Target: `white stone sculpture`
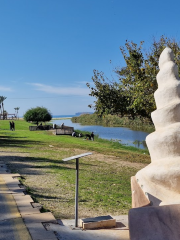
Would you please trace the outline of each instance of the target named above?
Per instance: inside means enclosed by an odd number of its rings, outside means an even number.
[[[159,63],[160,72],[157,75],[158,90],[154,93],[157,109],[151,114],[156,131],[147,136],[146,141],[151,157],[151,163],[146,167],[139,171],[135,176],[138,183],[147,197],[151,202],[153,206],[180,203],[180,83],[177,66],[174,62],[174,56],[172,50],[166,47],[160,56]]]

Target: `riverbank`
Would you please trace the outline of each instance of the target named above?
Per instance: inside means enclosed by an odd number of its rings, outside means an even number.
[[[61,118],[52,118],[52,120],[50,121],[57,120],[70,119],[73,117],[63,117]]]
[[[74,218],[74,203],[75,181],[75,161],[63,162],[62,159],[68,157],[87,152],[92,152],[93,154],[80,160],[79,200],[79,217],[90,217],[100,215],[109,214],[113,215],[126,214],[131,207],[130,177],[150,162],[150,158],[147,151],[140,150],[132,147],[123,146],[119,143],[101,139],[96,137],[94,142],[86,140],[82,138],[74,138],[70,136],[54,136],[51,131],[29,131],[29,124],[24,121],[15,121],[16,131],[9,131],[9,121],[1,121],[0,142],[1,150],[0,155],[0,159],[7,163],[12,172],[17,172],[24,176],[23,183],[34,199],[43,205],[43,211],[49,210],[58,218]]]
[[[120,117],[116,115],[106,115],[100,118],[97,114],[93,113],[95,114],[84,114],[80,116],[76,117],[72,117],[72,122],[80,123],[86,125],[86,124],[91,125],[97,125],[119,127],[129,127],[132,129],[138,129],[145,130],[149,132],[153,132],[154,130],[154,126],[152,122],[148,119],[135,117],[137,118],[133,119],[126,117]]]
[[[74,128],[76,132],[76,130],[92,132],[97,136],[101,137],[99,138],[115,141],[127,146],[132,146],[137,148],[146,149],[145,137],[150,133],[139,129],[133,129],[126,127],[114,127],[98,125],[89,125],[87,124],[83,125],[79,123],[72,122],[71,119],[63,119],[61,120],[52,120],[52,123],[60,126],[63,122],[65,126],[70,126]]]

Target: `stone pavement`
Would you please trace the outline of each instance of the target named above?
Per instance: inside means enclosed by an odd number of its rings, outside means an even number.
[[[31,197],[25,193],[25,189],[21,185],[17,178],[21,176],[18,174],[13,174],[9,173],[7,167],[3,162],[0,162],[0,223],[0,240],[57,240],[57,238],[53,232],[46,229],[44,225],[53,222],[55,223],[56,221],[54,217],[51,213],[40,213],[39,209],[33,206],[33,201]]]
[[[92,240],[96,239],[101,240],[129,240],[129,235],[128,222],[127,215],[118,216],[114,217],[117,223],[116,228],[108,229],[103,229],[89,230],[83,231],[81,228],[77,229],[73,228],[75,220],[56,220],[50,212],[46,213],[40,213],[39,209],[39,205],[34,203],[33,199],[28,195],[27,195],[25,190],[18,180],[19,174],[13,174],[8,171],[7,167],[4,163],[0,161],[0,229],[0,240]]]

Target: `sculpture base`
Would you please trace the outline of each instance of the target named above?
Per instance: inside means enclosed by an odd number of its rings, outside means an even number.
[[[169,205],[157,207],[152,207],[134,208],[129,211],[129,227],[130,239],[133,240],[142,240],[146,239],[151,240],[179,240],[180,238],[180,223],[179,219],[180,213],[180,204],[176,204],[172,205]]]
[[[137,182],[136,178],[135,177],[134,175],[132,178],[131,176],[131,183],[132,199],[132,208],[142,207],[150,205],[150,202],[146,195],[145,195],[143,191]]]

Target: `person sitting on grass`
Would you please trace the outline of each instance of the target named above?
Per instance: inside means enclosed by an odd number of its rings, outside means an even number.
[[[74,131],[72,134],[72,137],[76,137],[76,133]]]
[[[88,140],[88,137],[90,141],[91,139],[91,135],[89,134],[87,134],[85,135],[87,140]]]

